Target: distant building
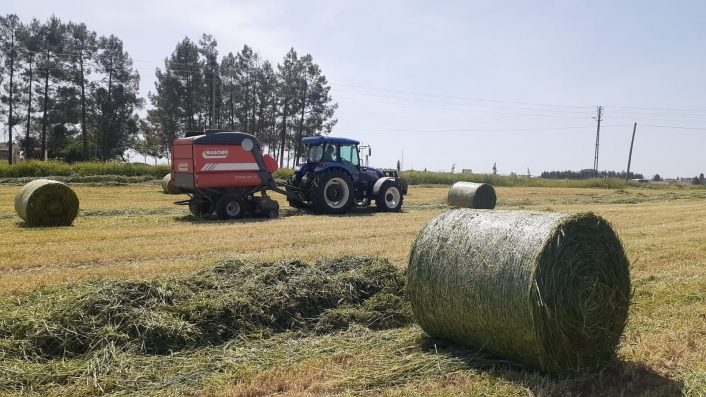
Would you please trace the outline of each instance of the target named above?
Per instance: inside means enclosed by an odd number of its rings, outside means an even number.
[[[462,173],[467,174],[472,174],[472,169],[462,169]]]
[[[8,143],[0,143],[0,162],[8,162],[9,154]],[[13,143],[12,152],[12,157],[13,163],[19,162],[21,160],[20,155],[21,149],[19,145]]]

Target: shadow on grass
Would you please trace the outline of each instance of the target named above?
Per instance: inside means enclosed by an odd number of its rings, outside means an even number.
[[[40,229],[53,228],[51,229],[58,228],[72,228],[74,227],[73,223],[72,225],[49,226],[43,226],[31,225],[24,221],[19,221],[17,222],[16,223],[17,227],[21,228],[32,229]]]
[[[312,209],[297,209],[289,207],[287,208],[281,208],[279,212],[279,218],[283,218],[303,216],[311,216],[336,218],[341,217],[357,217],[372,216],[379,212],[376,207],[357,208],[351,209],[348,213],[339,215],[329,214],[321,214],[317,213]],[[244,218],[231,220],[219,220],[214,214],[204,217],[200,217],[191,214],[182,216],[175,216],[174,220],[178,222],[203,223],[254,223],[273,220],[266,217],[250,214],[246,214]]]
[[[549,374],[514,362],[502,359],[485,352],[452,344],[426,336],[421,339],[422,348],[430,354],[435,354],[462,361],[469,370],[473,369],[527,388],[536,396],[589,396],[626,397],[649,396],[680,396],[685,385],[682,381],[671,379],[659,373],[642,363],[617,360],[598,371],[588,371],[570,375]]]

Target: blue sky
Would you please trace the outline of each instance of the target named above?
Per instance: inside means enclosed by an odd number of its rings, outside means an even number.
[[[354,138],[372,146],[371,165],[393,168],[404,152],[404,167],[434,171],[469,168],[476,172],[490,172],[495,162],[500,173],[538,174],[542,171],[593,168],[596,135],[595,106],[604,106],[600,145],[599,169],[626,170],[633,122],[638,124],[631,170],[650,176],[658,172],[664,177],[692,177],[706,171],[706,58],[704,54],[706,3],[695,1],[401,1],[192,1],[179,0],[96,2],[64,0],[12,2],[3,6],[3,13],[16,13],[24,22],[34,17],[44,20],[53,13],[65,21],[83,22],[100,35],[114,34],[123,40],[140,73],[142,95],[154,89],[154,71],[186,35],[197,41],[203,32],[215,35],[220,55],[239,51],[245,43],[276,64],[292,46],[300,55],[311,54],[332,84],[332,96],[339,106],[333,135]]]

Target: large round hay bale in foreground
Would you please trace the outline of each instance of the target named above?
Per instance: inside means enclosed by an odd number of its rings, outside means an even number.
[[[456,182],[449,191],[447,201],[449,206],[478,209],[494,209],[497,201],[495,190],[491,185],[483,183],[463,182]]]
[[[167,194],[180,194],[181,192],[179,188],[173,182],[171,178],[171,173],[166,175],[165,176],[162,180],[161,185],[164,193]]]
[[[619,239],[607,221],[593,213],[572,214],[520,211],[499,211],[460,209],[444,213],[431,220],[422,230],[413,244],[408,271],[408,292],[415,317],[422,328],[431,336],[469,346],[549,372],[572,372],[579,369],[599,368],[613,357],[626,323],[631,296],[629,263]]]
[[[15,198],[15,209],[18,215],[30,226],[70,226],[77,215],[79,208],[79,199],[73,190],[65,184],[60,182],[46,179],[39,179],[30,182],[23,186],[17,194]]]

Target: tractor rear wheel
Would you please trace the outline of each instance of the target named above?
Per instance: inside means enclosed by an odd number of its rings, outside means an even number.
[[[315,210],[318,212],[330,214],[342,214],[348,212],[354,201],[353,182],[348,173],[341,169],[334,168],[325,171],[316,177],[312,184],[311,193],[311,197]]]
[[[215,209],[217,217],[222,220],[239,219],[243,218],[245,211],[245,202],[240,196],[232,194],[226,194],[216,201],[216,207]]]
[[[385,212],[399,212],[403,202],[403,196],[400,184],[392,180],[388,180],[383,183],[376,199],[376,204],[379,210]]]
[[[190,201],[188,206],[191,213],[195,216],[200,218],[205,217],[211,215],[214,211],[214,205],[213,201],[212,201],[205,198],[201,199],[195,199]]]

